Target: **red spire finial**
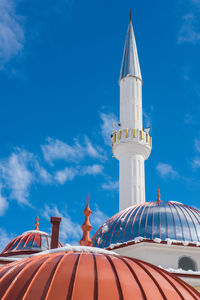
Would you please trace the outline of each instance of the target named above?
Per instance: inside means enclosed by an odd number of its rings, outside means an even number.
[[[39,230],[39,224],[40,226],[39,221],[39,217],[37,216],[34,230]]]
[[[92,244],[92,240],[90,238],[89,233],[92,229],[92,227],[90,223],[89,222],[89,217],[92,213],[92,212],[89,207],[89,201],[90,195],[89,193],[88,198],[86,203],[86,207],[83,212],[83,213],[85,216],[85,220],[82,226],[81,227],[83,232],[83,236],[79,243],[82,246],[91,246]]]
[[[157,199],[156,203],[160,203],[161,201],[161,199],[160,190],[158,186],[157,195]]]

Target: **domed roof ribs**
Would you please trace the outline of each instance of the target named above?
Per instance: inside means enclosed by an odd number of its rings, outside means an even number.
[[[83,246],[91,246],[93,242],[92,241],[90,238],[89,233],[92,229],[92,227],[89,221],[89,217],[92,213],[92,212],[89,207],[89,199],[90,195],[89,193],[88,198],[86,203],[86,207],[83,212],[83,213],[85,216],[85,220],[82,226],[81,227],[83,234],[82,238],[79,242],[80,245]]]
[[[200,237],[198,233],[200,232],[200,215],[199,211],[179,203],[174,203],[163,201],[162,202],[159,189],[158,194],[158,199],[153,202],[149,202],[134,206],[124,210],[114,216],[104,223],[96,234],[92,238],[93,242],[93,246],[109,249],[116,249],[119,247],[127,246],[127,244],[136,243],[141,240],[150,241],[154,241],[155,237],[161,239],[162,243],[170,243],[172,240],[180,245],[185,245],[184,242],[187,241],[189,246],[192,244],[199,243]]]
[[[83,299],[96,299],[100,300],[111,299],[121,299],[125,300],[132,299],[152,299],[152,294],[154,300],[163,299],[200,299],[200,293],[188,284],[177,277],[162,269],[154,265],[135,258],[125,257],[121,256],[109,251],[104,251],[86,247],[64,247],[57,251],[46,251],[37,255],[24,260],[17,261],[0,269],[0,299]]]
[[[142,82],[142,79],[139,61],[136,43],[133,27],[131,19],[131,10],[130,13],[130,21],[128,27],[126,39],[125,43],[123,56],[121,68],[119,81],[123,78],[129,76],[135,77],[141,80]]]

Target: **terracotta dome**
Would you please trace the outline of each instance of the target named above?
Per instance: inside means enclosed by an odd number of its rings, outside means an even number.
[[[133,206],[121,211],[106,221],[94,235],[92,239],[94,247],[107,248],[111,245],[126,243],[132,241],[137,237],[141,237],[148,240],[160,239],[162,241],[172,240],[192,243],[200,243],[200,211],[196,209],[177,202],[167,202],[159,200],[160,201],[152,202],[148,202],[138,205]]]
[[[99,249],[87,247],[69,247],[53,251],[38,255],[4,266],[0,270],[0,299],[48,299],[89,300],[124,299],[122,300],[137,299],[169,299],[188,299],[200,299],[200,294],[186,283],[153,265],[136,259],[115,255],[107,251]]]
[[[38,230],[31,230],[33,231],[28,231],[17,237],[12,240],[1,253],[0,256],[4,256],[2,257],[9,256],[20,255],[37,253],[38,252],[50,249],[51,239],[51,237],[46,233],[42,231]],[[60,243],[59,246],[63,246]]]

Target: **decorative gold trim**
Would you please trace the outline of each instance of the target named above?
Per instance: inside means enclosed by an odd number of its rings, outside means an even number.
[[[133,129],[133,137],[136,138],[137,137],[137,133],[136,129]]]
[[[149,143],[149,135],[150,134],[146,133],[146,142]]]
[[[150,136],[150,145],[152,149],[152,138]]]
[[[125,131],[125,137],[128,138],[128,128],[126,128]]]
[[[117,142],[116,141],[116,133],[114,133],[113,136],[113,143]]]
[[[140,134],[140,136],[143,141],[143,131],[141,129]]]
[[[121,129],[118,133],[118,138],[120,141],[121,137]]]

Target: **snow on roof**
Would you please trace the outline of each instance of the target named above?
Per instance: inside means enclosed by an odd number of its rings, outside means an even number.
[[[33,256],[47,254],[62,252],[67,252],[72,251],[79,252],[94,253],[101,254],[118,255],[118,254],[112,251],[110,251],[94,247],[80,246],[72,246],[68,244],[66,246],[54,249],[47,250],[33,255]]]
[[[161,266],[158,267],[162,269],[163,269],[171,273],[175,273],[188,274],[196,275],[200,275],[200,271],[196,271],[188,270],[187,271],[180,268],[178,269],[169,268],[165,268]]]
[[[23,234],[22,232],[22,235],[30,233],[36,233],[48,235],[46,232],[38,230],[31,230],[27,231],[26,230]]]
[[[0,257],[0,261],[8,261],[12,262],[21,260],[21,258],[11,257],[13,258],[7,257]]]
[[[159,238],[149,239],[139,236],[137,237],[136,237],[132,240],[126,241],[128,242],[120,243],[110,244],[108,248],[107,246],[107,249],[113,249],[119,247],[123,245],[135,244],[143,242],[148,242],[163,243],[167,243],[167,245],[178,244],[185,246],[189,246],[193,245],[197,247],[200,247],[200,242],[183,241],[171,239],[168,238],[164,240],[162,240]]]

